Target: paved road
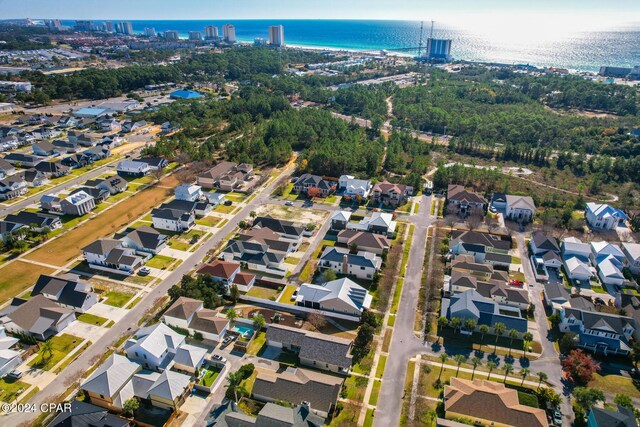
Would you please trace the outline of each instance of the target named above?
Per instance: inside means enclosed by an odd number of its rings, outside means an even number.
[[[390,348],[374,420],[374,427],[386,427],[399,425],[402,403],[404,383],[409,359],[415,355],[426,351],[422,341],[414,335],[414,323],[418,300],[418,295],[421,284],[422,273],[426,251],[427,228],[436,220],[429,215],[432,200],[431,196],[422,196],[420,207],[414,222],[415,226],[411,250],[409,256],[404,284]],[[411,396],[405,396],[408,400]]]
[[[184,275],[198,266],[203,260],[209,250],[217,246],[237,225],[241,220],[249,216],[250,212],[268,201],[270,195],[275,189],[278,182],[277,177],[266,187],[223,227],[203,245],[181,264],[162,282],[124,316],[122,320],[111,327],[108,333],[99,339],[73,362],[64,369],[51,384],[37,394],[30,402],[39,407],[40,404],[54,402],[55,398],[66,392],[71,384],[91,366],[94,360],[102,355],[123,335],[137,329],[138,320],[142,318],[146,311],[154,305],[156,300],[163,297],[171,286],[179,282]],[[40,413],[15,413],[0,419],[0,425],[27,425]],[[281,174],[291,174],[296,165],[289,165]]]

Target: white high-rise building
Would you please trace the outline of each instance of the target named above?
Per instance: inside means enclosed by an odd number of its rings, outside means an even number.
[[[269,44],[273,46],[283,47],[285,46],[284,35],[284,28],[281,24],[277,26],[269,26]]]
[[[202,33],[199,31],[190,31],[189,34],[189,40],[196,41],[202,41]]]
[[[131,22],[122,22],[121,25],[122,33],[126,35],[133,35],[133,31],[132,24]]]
[[[105,31],[111,33],[115,32],[114,31],[114,25],[112,21],[105,21],[104,23]]]
[[[164,33],[164,35],[165,39],[170,40],[176,41],[179,40],[179,34],[177,31],[173,30],[166,30]]]
[[[222,28],[223,30],[223,35],[224,41],[225,41],[229,43],[235,43],[236,39],[235,31],[235,27],[231,24],[224,24]]]
[[[156,37],[156,31],[154,27],[146,27],[144,31],[145,36],[148,37]]]
[[[205,29],[205,39],[208,40],[217,40],[219,37],[218,28],[215,26],[206,26]]]

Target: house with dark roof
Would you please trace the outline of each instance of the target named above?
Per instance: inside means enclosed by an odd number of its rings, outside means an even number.
[[[278,234],[281,238],[289,240],[297,247],[302,236],[305,235],[305,228],[300,224],[285,220],[277,219],[267,215],[268,216],[261,216],[257,217],[253,220],[252,229],[268,229]]]
[[[25,180],[23,175],[18,173],[7,177],[0,181],[0,200],[9,200],[20,196],[24,194],[28,191],[28,184]]]
[[[382,265],[382,259],[374,253],[359,250],[356,254],[352,254],[349,249],[345,248],[327,246],[324,250],[318,262],[318,267],[323,270],[328,269],[332,270],[338,274],[353,276],[365,280],[373,280],[375,275],[380,269]]]
[[[226,161],[221,161],[207,171],[200,174],[196,177],[196,183],[204,189],[220,189],[224,191],[231,191],[240,187],[245,183],[249,181],[253,178],[253,167],[245,163],[239,164]]]
[[[212,262],[204,265],[197,270],[198,274],[202,274],[210,276],[214,280],[223,283],[228,291],[234,283],[241,292],[248,292],[255,282],[255,275],[245,272],[241,272],[239,263],[215,260]]]
[[[65,153],[66,150],[58,147],[47,141],[45,141],[32,145],[33,155],[45,157],[50,156],[58,156]]]
[[[16,172],[16,171],[15,167],[4,159],[0,157],[0,178],[3,178]]]
[[[452,377],[449,384],[444,387],[444,407],[447,419],[454,420],[464,420],[473,425],[494,425],[520,427],[547,427],[548,423],[544,410],[520,404],[517,390],[506,388],[504,384],[487,380],[469,380]]]
[[[185,297],[179,297],[163,315],[162,320],[166,325],[175,326],[188,330],[192,334],[199,332],[205,340],[219,342],[223,340],[230,323],[226,317],[220,317],[216,311],[204,308],[203,301]]]
[[[520,308],[522,310],[526,310],[530,303],[528,292],[522,289],[511,286],[504,280],[498,280],[492,279],[485,281],[461,271],[457,270],[452,270],[449,282],[449,294],[456,294],[464,292],[470,289],[475,289],[478,293],[484,297],[489,298],[497,303]],[[447,288],[445,277],[445,292]]]
[[[95,304],[98,302],[98,298],[88,283],[77,280],[45,275],[40,275],[33,288],[31,294],[33,296],[42,295],[64,307],[72,309],[79,313],[84,313]]]
[[[169,163],[166,159],[158,157],[143,157],[138,159],[139,162],[147,163],[148,164],[151,171],[155,171],[163,169],[169,165]]]
[[[489,298],[482,296],[479,292],[474,289],[469,290],[453,295],[449,298],[442,298],[441,315],[450,320],[454,318],[460,318],[463,322],[468,319],[474,319],[477,325],[487,325],[493,330],[494,325],[499,322],[505,324],[507,330],[514,329],[521,333],[527,332],[527,319],[523,317],[520,309],[518,308],[498,303]]]
[[[136,250],[132,248],[125,248],[120,240],[110,239],[104,239],[99,239],[86,246],[82,249],[84,257],[90,268],[114,273],[124,275],[130,275],[143,265],[144,261],[143,257],[136,255]]]
[[[350,248],[354,247],[358,250],[362,250],[379,255],[381,255],[390,249],[390,240],[385,235],[372,233],[366,231],[346,230],[341,230],[337,236],[337,242],[345,245]]]
[[[319,369],[345,374],[349,372],[352,364],[352,357],[350,353],[352,344],[352,340],[337,337],[273,323],[267,326],[266,339],[269,346],[285,349],[297,353],[300,359],[300,364]]]
[[[71,322],[75,320],[75,315],[73,310],[66,308],[42,295],[38,295],[27,300],[18,298],[14,298],[11,304],[0,312],[0,322],[5,328],[9,332],[16,334],[24,334],[29,335],[38,340],[43,341],[60,332],[66,328]]]
[[[94,163],[94,158],[86,153],[75,153],[60,160],[60,164],[71,169],[75,169],[83,167],[90,165]]]
[[[455,212],[463,216],[467,216],[473,212],[477,212],[483,215],[487,208],[487,200],[479,194],[465,189],[464,186],[452,184],[448,186],[447,197],[447,204],[454,206]]]
[[[336,182],[326,180],[321,176],[305,173],[296,179],[293,186],[293,191],[296,193],[309,195],[309,190],[312,189],[316,192],[313,195],[325,197],[332,193],[337,188]]]
[[[331,375],[306,369],[293,367],[268,366],[261,364],[255,367],[258,373],[252,391],[252,395],[255,400],[271,403],[281,401],[297,405],[308,402],[312,412],[325,418],[331,412],[337,401],[344,379],[343,377]]]
[[[43,157],[36,156],[19,153],[8,153],[4,158],[4,160],[15,166],[26,167],[33,167],[44,159]]]
[[[83,187],[79,187],[71,192],[70,197],[78,193],[82,192],[87,194],[94,199],[94,203],[97,205],[107,200],[110,194],[107,190],[100,188]]]
[[[544,300],[547,306],[551,307],[554,313],[556,313],[560,311],[562,307],[569,306],[571,298],[571,294],[569,290],[565,288],[563,284],[558,282],[552,282],[544,284]]]
[[[511,259],[508,255],[512,245],[512,240],[510,236],[506,235],[480,232],[472,230],[453,230],[449,244],[450,251],[454,255],[473,255],[475,262],[481,263],[486,262],[493,264],[495,263],[509,266]]]
[[[548,235],[542,231],[534,231],[531,238],[530,245],[532,253],[536,255],[543,255],[550,251],[554,252],[558,254],[561,252],[559,245],[557,243],[556,239]]]
[[[140,252],[155,255],[165,248],[167,244],[168,236],[163,234],[148,226],[144,225],[130,231],[122,236],[121,240],[124,247],[130,248],[134,249],[138,254]]]
[[[386,206],[396,207],[405,204],[408,199],[413,193],[413,187],[402,184],[395,184],[385,181],[374,184],[371,194],[371,199],[373,203],[379,203]]]
[[[59,413],[47,427],[131,427],[130,420],[109,413],[106,409],[92,404],[76,400],[72,400],[70,409]]]
[[[561,319],[559,329],[563,332],[572,332],[576,334],[576,346],[595,353],[627,355],[631,349],[630,340],[637,328],[635,320],[631,317],[597,311],[597,307],[583,298],[572,298],[570,302],[570,307],[562,307],[559,312]],[[583,304],[577,305],[578,301]]]
[[[126,180],[118,175],[114,175],[103,179],[95,179],[87,180],[83,185],[86,187],[97,188],[101,188],[107,190],[112,195],[114,195],[126,191],[128,184]]]
[[[173,200],[170,202],[164,203],[159,207],[152,210],[151,215],[154,228],[170,231],[175,231],[180,232],[185,231],[191,228],[195,225],[195,213],[196,203],[180,200]]]
[[[59,150],[62,150],[64,154],[65,153],[75,153],[80,150],[80,146],[76,142],[72,142],[64,140],[56,140],[51,143],[51,144]]]
[[[217,417],[208,424],[209,427],[273,427],[277,426],[298,427],[323,427],[325,423],[323,418],[314,414],[311,410],[310,405],[307,403],[292,407],[279,405],[272,403],[267,403],[258,413],[256,417],[247,414],[232,401],[229,401],[219,406],[212,414]]]
[[[35,169],[41,172],[47,176],[54,178],[64,176],[70,174],[71,168],[62,164],[60,161],[53,161],[55,162],[47,161],[43,161],[35,164]]]
[[[372,301],[372,297],[366,289],[351,280],[347,278],[342,278],[320,284],[315,284],[303,283],[299,288],[295,301],[296,305],[313,309],[350,315],[356,317],[360,317],[363,311],[369,309]]]
[[[638,425],[633,409],[626,407],[618,406],[616,411],[612,410],[593,406],[591,409],[587,418],[587,427],[638,427]]]
[[[13,223],[26,227],[34,227],[35,231],[42,232],[46,228],[53,230],[60,228],[62,224],[58,216],[39,213],[38,212],[21,211],[17,213],[7,215],[4,220]]]

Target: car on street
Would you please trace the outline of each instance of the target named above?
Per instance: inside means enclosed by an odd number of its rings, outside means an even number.
[[[285,206],[293,206],[293,202],[291,201],[286,201],[285,204]]]
[[[556,409],[553,414],[553,419],[554,423],[558,426],[561,426],[562,424],[562,413],[557,409]]]
[[[150,274],[151,271],[150,268],[146,267],[143,267],[139,270],[138,275],[142,276],[146,276],[146,275]]]

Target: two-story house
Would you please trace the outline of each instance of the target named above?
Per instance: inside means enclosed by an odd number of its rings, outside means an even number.
[[[152,326],[139,329],[134,336],[125,342],[124,349],[129,359],[141,363],[145,368],[162,372],[167,368],[173,357],[178,347],[184,344],[186,337],[176,332],[163,323],[159,323]]]
[[[142,265],[144,261],[143,257],[136,255],[136,250],[132,248],[125,248],[120,240],[110,239],[98,239],[82,249],[84,257],[90,268],[125,275],[131,275]]]
[[[355,179],[355,177],[350,175],[343,175],[339,177],[339,181],[338,188],[342,191],[344,196],[356,197],[360,197],[364,199],[368,198],[372,190],[372,185],[369,180],[359,179]]]
[[[601,204],[590,202],[586,204],[585,214],[585,218],[588,225],[595,229],[609,230],[613,230],[621,224],[627,219],[627,215],[622,210],[612,207],[607,204]]]
[[[372,189],[371,198],[373,203],[379,203],[388,206],[395,207],[403,205],[413,193],[413,188],[402,184],[394,184],[386,181],[375,184]]]
[[[326,247],[321,256],[318,265],[319,269],[329,269],[339,274],[349,275],[354,276],[360,279],[373,280],[375,273],[380,270],[382,263],[382,259],[374,253],[359,250],[357,254],[351,254],[349,249],[336,247]]]
[[[174,326],[188,330],[191,334],[200,333],[204,339],[219,342],[223,340],[230,323],[226,317],[218,316],[217,311],[204,308],[202,301],[185,297],[179,297],[163,315],[161,320],[167,325]]]
[[[180,200],[174,200],[170,202],[162,204],[159,208],[153,209],[151,213],[153,227],[159,229],[170,231],[175,231],[180,232],[188,230],[195,225],[195,217],[196,203]]]
[[[251,274],[252,273],[241,272],[239,263],[216,260],[208,264],[203,265],[198,271],[198,274],[204,274],[210,276],[212,280],[213,280],[223,283],[228,290],[231,286],[235,284],[241,292],[248,292],[255,282],[255,275]]]
[[[296,193],[325,197],[332,193],[336,188],[336,182],[326,180],[321,176],[305,173],[296,179],[293,186],[293,191]]]
[[[474,212],[484,214],[487,208],[487,200],[479,194],[475,192],[467,190],[461,185],[452,184],[448,186],[447,197],[447,204],[454,206],[455,212],[456,213],[464,217]]]

